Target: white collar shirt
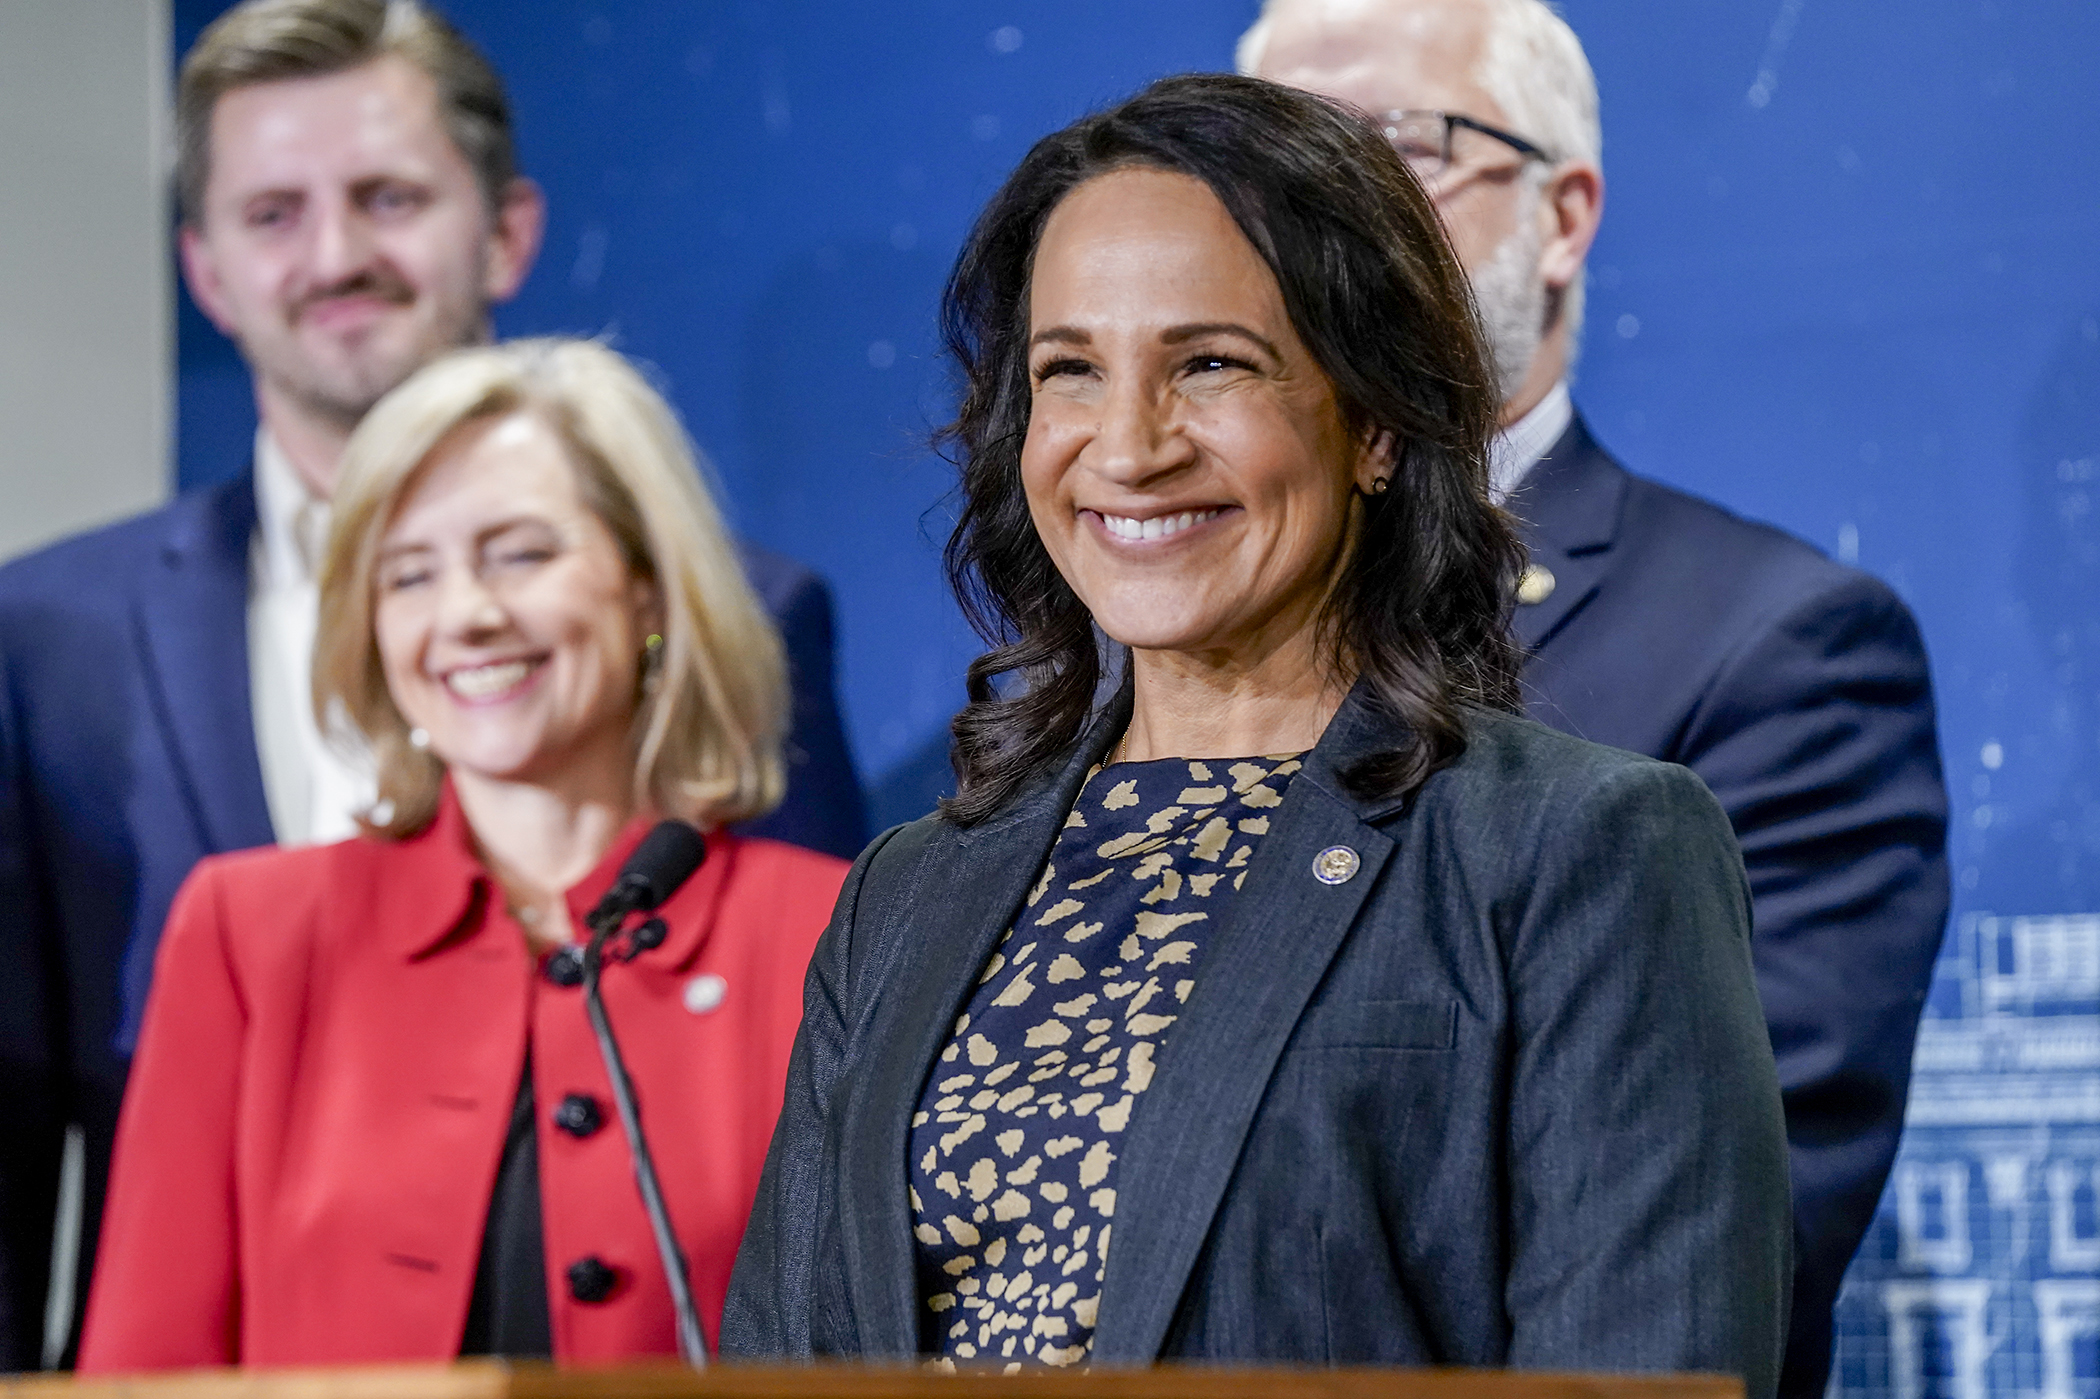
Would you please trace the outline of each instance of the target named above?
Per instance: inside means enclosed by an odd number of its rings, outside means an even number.
[[[1490,497],[1500,506],[1521,485],[1527,475],[1561,437],[1572,421],[1573,409],[1567,381],[1563,378],[1521,418],[1498,433],[1490,444]]]
[[[311,704],[311,673],[317,621],[317,576],[329,524],[329,504],[311,492],[266,430],[257,431],[254,480],[259,521],[250,547],[250,580],[247,619],[250,695],[255,737],[272,826],[281,846],[328,843],[357,834],[356,815],[370,807],[377,793],[371,758],[351,742],[340,748],[322,735]]]

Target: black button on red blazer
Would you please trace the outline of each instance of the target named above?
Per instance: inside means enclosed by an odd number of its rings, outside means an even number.
[[[578,1260],[565,1270],[569,1293],[576,1301],[586,1304],[595,1304],[607,1300],[612,1294],[619,1280],[619,1274],[594,1254]]]
[[[484,1224],[529,1038],[537,1101],[612,1097],[577,989],[543,977],[468,847],[465,824],[449,791],[433,827],[409,841],[246,852],[206,859],[185,885],[170,916],[122,1119],[80,1369],[113,1371],[229,1363],[288,1364],[449,1358],[459,1347]],[[847,870],[842,861],[783,844],[713,833],[704,865],[661,909],[669,931],[662,945],[605,970],[603,994],[630,1069],[705,1326],[712,1334],[781,1100],[808,959]],[[676,1353],[673,1312],[620,1130],[571,1135],[543,1109],[537,1128],[554,1355],[574,1362]],[[651,823],[636,820],[568,899],[578,925]],[[573,1287],[568,1265],[588,1257],[617,1281]]]
[[[555,1126],[577,1138],[589,1137],[598,1131],[604,1123],[604,1117],[596,1099],[587,1094],[573,1093],[566,1096],[554,1111],[553,1120]]]

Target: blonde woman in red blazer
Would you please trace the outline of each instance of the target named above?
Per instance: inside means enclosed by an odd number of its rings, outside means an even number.
[[[314,681],[317,718],[376,762],[379,795],[362,836],[330,847],[244,852],[200,864],[171,912],[122,1119],[79,1368],[85,1371],[450,1358],[465,1351],[589,1361],[676,1353],[674,1309],[574,972],[582,921],[645,832],[666,815],[706,828],[706,860],[661,908],[662,943],[604,968],[603,997],[623,1050],[706,1332],[711,1338],[782,1096],[806,963],[846,871],[837,859],[722,831],[779,800],[786,687],[781,653],[668,409],[619,356],[591,342],[539,341],[460,352],[416,374],[368,414],[347,449],[322,576]]]

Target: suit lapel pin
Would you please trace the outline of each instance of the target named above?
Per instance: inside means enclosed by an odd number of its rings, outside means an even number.
[[[1323,850],[1313,858],[1313,876],[1323,884],[1340,885],[1353,878],[1361,866],[1360,856],[1351,847],[1337,845]]]
[[[1516,592],[1518,603],[1526,605],[1535,605],[1543,602],[1551,596],[1556,586],[1556,579],[1552,572],[1541,565],[1535,563],[1527,566],[1519,581]]]

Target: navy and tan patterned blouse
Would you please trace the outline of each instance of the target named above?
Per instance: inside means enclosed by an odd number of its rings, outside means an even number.
[[[1231,760],[1168,759],[1098,768],[1088,778],[1019,919],[1005,935],[926,1082],[910,1135],[909,1184],[914,1215],[924,1348],[951,1363],[1071,1366],[1089,1355],[1115,1211],[1118,1147],[1200,968],[1203,952],[1300,762],[1288,756]]]

